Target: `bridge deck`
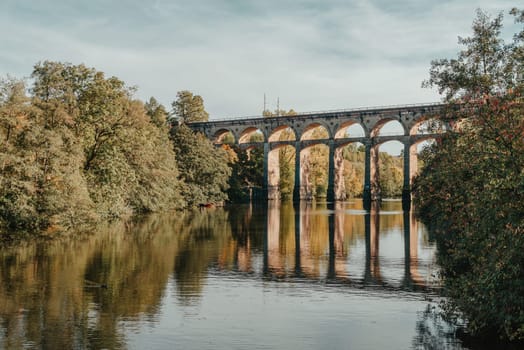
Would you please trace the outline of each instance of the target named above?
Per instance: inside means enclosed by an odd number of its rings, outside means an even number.
[[[204,122],[190,122],[191,126],[206,125],[216,123],[249,121],[250,122],[267,120],[273,118],[281,118],[286,117],[299,118],[306,118],[317,117],[321,118],[332,117],[339,117],[343,116],[347,117],[354,116],[360,116],[382,114],[387,113],[418,112],[435,112],[441,109],[445,104],[438,102],[434,102],[430,103],[410,104],[385,106],[363,107],[334,110],[320,111],[300,112],[294,115],[284,116],[273,116],[271,117],[258,115],[256,116],[247,116],[231,117],[217,118]]]

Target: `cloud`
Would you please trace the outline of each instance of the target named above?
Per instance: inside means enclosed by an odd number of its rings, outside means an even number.
[[[479,6],[493,13],[511,8],[510,1],[433,1],[341,0],[319,1],[228,1],[224,0],[186,1],[159,0],[148,2],[135,0],[121,1],[93,0],[88,2],[5,0],[0,6],[0,30],[7,34],[1,38],[0,74],[28,75],[34,62],[47,59],[87,64],[139,87],[138,97],[145,99],[154,96],[168,106],[179,90],[189,89],[203,96],[210,116],[251,115],[261,113],[265,92],[273,109],[279,96],[281,108],[292,108],[303,111],[434,101],[439,99],[435,91],[420,88],[421,81],[426,78],[431,58],[455,56],[457,35],[468,35],[475,8]]]

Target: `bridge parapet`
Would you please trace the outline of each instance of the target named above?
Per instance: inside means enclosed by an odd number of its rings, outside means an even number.
[[[245,130],[260,130],[266,142],[276,129],[283,127],[288,127],[294,132],[296,139],[301,139],[305,132],[313,126],[323,126],[333,139],[343,125],[356,124],[361,125],[366,137],[378,136],[380,128],[386,123],[393,120],[397,121],[402,125],[405,135],[409,135],[412,128],[423,120],[429,119],[437,115],[445,105],[438,103],[426,104],[396,106],[376,108],[357,109],[322,112],[313,112],[303,113],[292,116],[268,117],[251,117],[216,120],[205,122],[188,123],[189,127],[196,131],[202,132],[209,138],[215,141],[218,135],[223,132],[231,132],[238,143]]]

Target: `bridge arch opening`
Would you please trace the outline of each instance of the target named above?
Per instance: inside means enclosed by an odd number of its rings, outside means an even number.
[[[320,143],[315,143],[302,148],[300,157],[301,161],[301,198],[310,200],[314,198],[327,198],[328,180],[329,156],[329,148],[327,145]]]
[[[270,177],[271,175],[274,179],[270,179],[270,185],[274,186],[278,186],[278,195],[280,199],[285,200],[292,199],[295,187],[295,159],[296,151],[294,146],[284,144],[275,146],[270,152],[269,157]]]
[[[328,139],[330,136],[329,129],[324,125],[320,123],[312,123],[310,124],[309,124],[304,128],[300,139],[303,140],[311,140]]]
[[[266,141],[263,132],[259,129],[254,127],[251,127],[244,129],[241,133],[238,141],[240,144],[245,143],[262,142]]]
[[[344,200],[352,198],[358,198],[362,197],[364,186],[365,164],[365,145],[359,142],[349,142],[338,147],[335,152],[335,200]]]
[[[231,130],[225,129],[220,129],[214,134],[213,138],[213,142],[216,144],[233,144],[237,141],[234,135]]]
[[[371,176],[371,185],[372,193],[377,199],[388,198],[400,198],[402,195],[404,180],[404,159],[403,155],[404,149],[404,145],[398,141],[387,141],[371,147],[371,166],[370,170]]]
[[[398,120],[394,119],[387,118],[381,120],[375,125],[371,131],[371,137],[382,136],[402,136],[407,134],[406,130],[402,124]]]
[[[442,133],[446,131],[446,127],[444,123],[440,120],[435,118],[430,118],[428,119],[421,120],[413,125],[410,130],[410,135],[420,135],[437,134]]]
[[[281,125],[283,126],[279,126],[272,130],[268,138],[269,143],[270,142],[287,141],[292,141],[297,139],[296,134],[294,130],[290,127],[286,125]]]
[[[365,137],[365,131],[361,124],[355,121],[347,121],[349,122],[342,123],[338,129],[335,134],[335,138],[346,138]]]
[[[420,138],[409,147],[410,168],[409,175],[409,183],[412,184],[414,177],[418,174],[419,170],[423,167],[423,161],[418,156],[424,152],[427,152],[432,146],[436,144],[436,139],[429,136],[425,138]]]

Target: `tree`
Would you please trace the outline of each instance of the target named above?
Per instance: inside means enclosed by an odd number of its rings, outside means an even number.
[[[227,199],[226,191],[229,187],[228,180],[231,173],[226,152],[222,148],[217,148],[202,134],[193,132],[190,128],[183,124],[171,128],[171,137],[180,174],[180,178],[183,182],[182,193],[189,206],[194,206],[205,203],[221,203]]]
[[[459,43],[464,46],[457,59],[432,61],[429,80],[423,84],[428,87],[437,86],[449,105],[443,118],[455,124],[456,132],[446,136],[423,154],[425,167],[415,181],[414,192],[420,215],[434,228],[439,249],[439,261],[441,265],[448,316],[465,318],[468,331],[473,335],[490,337],[495,334],[504,339],[524,340],[524,198],[524,138],[523,75],[524,71],[523,48],[524,30],[516,34],[512,43],[506,45],[501,38],[502,14],[492,19],[479,10],[473,24],[473,36],[459,39]],[[519,23],[523,23],[523,12],[513,9]]]
[[[153,97],[151,97],[148,102],[146,102],[144,106],[147,114],[151,119],[152,123],[161,128],[166,125],[168,114],[165,108],[162,104],[159,104],[157,100]]]
[[[386,198],[399,198],[402,194],[403,178],[402,159],[399,157],[395,157],[385,152],[379,152],[380,163],[379,178],[380,185],[381,195]]]
[[[241,203],[248,202],[252,199],[250,195],[254,195],[253,190],[260,189],[263,187],[263,151],[259,148],[255,148],[248,150],[242,150],[239,146],[234,146],[232,150],[235,152],[236,157],[230,161],[231,171],[231,175],[229,181],[228,198],[230,202],[237,203]]]
[[[93,212],[93,204],[88,195],[78,164],[81,158],[81,150],[77,145],[71,132],[56,119],[50,122],[43,111],[34,105],[29,97],[25,95],[25,86],[23,82],[10,79],[2,84],[2,95],[0,107],[0,119],[4,128],[4,139],[0,151],[1,166],[0,173],[0,219],[2,226],[14,229],[41,229],[62,227],[66,229],[93,221],[96,217]]]
[[[168,127],[162,122],[162,107],[151,99],[147,112],[144,103],[132,99],[133,90],[116,77],[105,78],[104,73],[82,65],[45,61],[36,65],[32,74],[33,83],[30,96],[26,96],[25,83],[12,79],[2,80],[0,85],[0,224],[2,228],[41,230],[63,230],[78,229],[104,219],[111,219],[134,213],[179,208],[185,204],[181,197],[176,160],[168,135]]]
[[[193,95],[193,93],[187,90],[178,91],[176,100],[172,104],[174,116],[183,122],[187,123],[194,122],[204,122],[209,120],[209,114],[205,111],[203,98],[198,95]]]

